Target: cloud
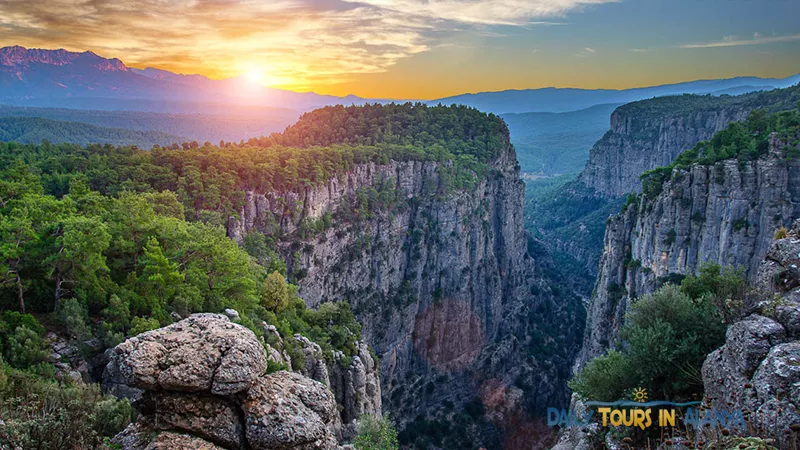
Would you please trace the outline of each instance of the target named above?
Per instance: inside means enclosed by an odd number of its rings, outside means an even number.
[[[91,50],[106,57],[118,57],[133,67],[151,66],[184,73],[201,73],[218,79],[237,76],[252,70],[264,72],[268,84],[300,90],[347,81],[352,75],[384,72],[400,61],[438,46],[446,34],[461,31],[481,33],[485,36],[500,36],[494,25],[528,26],[558,24],[547,20],[590,5],[611,2],[615,0],[270,0],[3,0],[0,4],[0,42],[45,48],[63,47],[75,51]]]
[[[733,36],[725,36],[722,40],[718,41],[702,43],[698,43],[681,45],[680,48],[689,49],[731,47],[738,46],[761,45],[776,43],[796,41],[800,41],[800,34],[768,37],[761,36],[759,33],[755,33],[753,39],[737,39]]]
[[[591,5],[615,2],[619,0],[344,0],[349,2],[366,4],[411,15],[427,17],[432,19],[473,24],[504,25],[526,25],[536,23],[537,19],[556,17],[560,17],[568,12]],[[549,24],[549,22],[538,22],[544,24]]]
[[[584,50],[587,52],[592,53],[596,53],[596,50],[592,48],[588,47],[587,46]]]

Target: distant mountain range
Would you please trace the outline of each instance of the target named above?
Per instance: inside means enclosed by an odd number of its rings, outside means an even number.
[[[593,90],[566,88],[548,88],[467,94],[436,100],[445,104],[458,103],[499,114],[508,113],[539,112],[563,112],[579,110],[602,104],[623,104],[654,97],[687,94],[737,95],[757,91],[789,87],[800,83],[800,73],[783,79],[778,79],[751,77],[741,77],[717,80],[702,80],[666,85],[620,90],[611,90],[601,89]]]
[[[264,108],[283,108],[295,111],[306,111],[330,104],[364,104],[367,100],[352,96],[340,97],[307,93],[301,93],[264,87],[239,79],[213,80],[200,75],[183,75],[152,68],[141,70],[127,67],[120,59],[106,59],[90,51],[79,53],[60,50],[28,49],[18,46],[0,48],[0,102],[12,105],[102,109],[129,109],[164,112],[186,112],[217,113],[231,105],[243,105]]]
[[[231,105],[270,109],[278,108],[298,112],[307,111],[331,104],[356,104],[391,101],[384,99],[367,99],[351,95],[343,97],[289,91],[258,86],[238,78],[213,80],[201,75],[184,75],[153,68],[140,69],[130,68],[117,58],[107,59],[89,51],[80,53],[63,50],[26,49],[20,46],[0,47],[0,103],[24,106],[59,107],[102,110],[120,109],[161,112],[222,113],[229,111]],[[620,90],[595,90],[564,88],[549,88],[468,94],[427,101],[428,105],[460,103],[498,114],[533,112],[563,112],[580,110],[603,104],[621,104],[652,97],[687,93],[702,94],[736,94],[791,86],[800,82],[800,74],[783,79],[765,79],[754,77],[742,77],[723,80],[703,80],[660,86]],[[275,111],[258,111],[269,115]]]

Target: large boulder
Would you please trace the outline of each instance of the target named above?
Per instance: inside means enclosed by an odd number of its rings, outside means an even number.
[[[280,371],[263,378],[248,391],[242,406],[244,412],[247,440],[253,450],[263,450],[301,448],[333,449],[338,447],[330,438],[337,427],[338,413],[333,394],[322,384],[296,373]]]
[[[226,316],[213,314],[195,314],[170,326],[144,333],[120,344],[114,350],[107,370],[118,377],[114,382],[146,390],[164,390],[194,392],[208,391],[217,395],[229,395],[247,390],[254,381],[267,371],[267,359],[263,346],[251,331],[240,325],[231,322]]]
[[[243,448],[245,440],[243,427],[239,415],[238,409],[234,403],[216,396],[179,393],[163,392],[151,395],[154,409],[154,422],[160,429],[176,429],[191,433],[209,441],[216,442],[228,448]]]
[[[140,411],[139,419],[112,440],[124,450],[189,449],[339,450],[337,439],[341,427],[334,395],[325,385],[296,373],[281,371],[267,375],[267,354],[264,344],[249,330],[232,322],[224,315],[198,314],[166,327],[141,334],[122,343],[113,350],[105,374],[110,391],[120,393],[136,390],[142,394],[136,404]]]

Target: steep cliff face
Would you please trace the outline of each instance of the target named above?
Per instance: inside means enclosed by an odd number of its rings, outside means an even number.
[[[616,339],[630,300],[651,292],[660,284],[682,274],[692,273],[705,262],[713,262],[725,266],[741,267],[752,281],[778,227],[790,225],[800,214],[800,162],[795,158],[787,158],[787,148],[773,136],[770,142],[768,154],[758,160],[741,163],[734,159],[721,161],[711,165],[694,165],[687,169],[674,169],[670,180],[662,184],[661,193],[651,199],[642,195],[622,213],[609,219],[597,283],[588,310],[587,326],[581,362],[601,353]]]
[[[578,344],[582,318],[576,297],[554,294],[528,250],[528,242],[522,223],[524,193],[515,154],[505,131],[503,151],[489,165],[488,175],[467,189],[447,189],[450,163],[415,161],[362,164],[320,186],[299,192],[269,193],[246,192],[246,208],[229,223],[228,234],[239,241],[251,230],[267,231],[264,223],[278,223],[285,234],[295,233],[309,223],[330,223],[314,236],[281,244],[291,273],[299,280],[300,294],[309,305],[342,300],[349,301],[364,327],[363,336],[379,355],[385,407],[402,428],[419,415],[436,418],[454,414],[454,406],[476,401],[491,411],[538,413],[551,404],[563,404],[567,399],[563,385]],[[366,210],[369,196],[382,199],[383,207]],[[499,395],[504,400],[490,404],[484,397]],[[491,426],[503,426],[502,419]]]
[[[637,110],[623,107],[616,110],[611,117],[611,129],[591,148],[589,160],[580,176],[580,181],[607,197],[618,197],[630,192],[636,192],[641,190],[640,176],[643,172],[669,164],[682,152],[700,142],[709,139],[717,132],[723,129],[731,122],[745,119],[750,110],[740,105],[727,108],[693,111],[687,114],[678,113],[661,116],[643,116],[636,114]]]
[[[641,191],[640,175],[647,171],[670,164],[680,153],[709,138],[732,122],[743,121],[754,109],[765,108],[771,111],[793,109],[800,98],[800,88],[792,88],[753,93],[734,97],[724,95],[720,97],[689,95],[651,99],[623,105],[612,113],[610,131],[591,148],[589,159],[584,170],[579,177],[579,181],[606,197],[618,197],[630,192]]]

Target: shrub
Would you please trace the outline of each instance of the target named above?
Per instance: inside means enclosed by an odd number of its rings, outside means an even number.
[[[633,376],[629,362],[622,353],[611,349],[606,355],[594,358],[569,382],[569,387],[583,398],[595,401],[613,401],[621,398],[625,390],[631,388],[634,383]]]
[[[85,339],[91,336],[91,332],[87,324],[88,318],[88,313],[86,307],[77,299],[71,298],[60,301],[56,311],[57,318],[61,323],[66,333],[77,339]]]
[[[788,229],[785,227],[780,227],[775,231],[774,235],[774,239],[778,240],[781,239],[785,239],[788,235]]]
[[[680,287],[669,283],[632,304],[626,317],[626,323],[619,335],[627,344],[622,351],[611,351],[606,355],[593,359],[570,381],[570,388],[586,399],[601,401],[611,401],[621,398],[626,390],[641,386],[664,399],[684,400],[702,392],[701,366],[707,355],[724,342],[726,317],[733,317],[717,306],[742,297],[746,285],[741,273],[728,268],[722,271],[718,265],[706,265],[701,268],[698,275],[686,277]]]
[[[357,450],[397,450],[399,447],[396,430],[387,418],[379,419],[369,415],[362,415],[358,421],[357,427],[358,435],[354,441],[354,445]]]
[[[0,448],[54,449],[104,448],[105,437],[112,436],[121,431],[131,420],[132,408],[128,400],[118,400],[113,397],[101,395],[97,385],[60,385],[54,381],[41,379],[36,376],[7,367],[0,367],[0,414],[5,424],[0,437]]]
[[[19,369],[31,369],[38,373],[47,374],[53,369],[45,363],[48,357],[47,345],[43,338],[44,329],[34,317],[28,314],[23,314],[13,311],[6,311],[0,319],[0,348],[3,358],[13,367]]]
[[[139,317],[135,317],[131,322],[131,328],[129,331],[129,336],[135,336],[139,334],[159,328],[160,324],[157,319],[150,317],[151,318]]]

